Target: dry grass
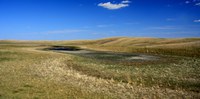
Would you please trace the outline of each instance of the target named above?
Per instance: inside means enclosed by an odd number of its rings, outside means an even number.
[[[79,44],[77,41],[76,44],[84,48],[99,50],[109,51],[124,52],[142,53],[155,54],[174,55],[182,56],[199,57],[200,55],[200,39],[198,38],[181,38],[177,39],[151,38],[129,38],[125,37],[121,38],[120,37],[118,38],[110,38],[92,41],[83,42]],[[69,42],[65,44],[73,44],[75,43]]]
[[[53,99],[57,98],[62,99],[71,98],[102,99],[119,98],[123,99],[144,98],[166,99],[171,98],[199,98],[200,96],[199,88],[200,83],[199,78],[200,80],[200,67],[199,69],[200,59],[198,58],[184,57],[182,60],[180,56],[177,62],[173,63],[155,64],[151,64],[127,66],[124,64],[106,64],[102,63],[98,60],[91,59],[73,55],[67,54],[58,53],[47,51],[37,50],[43,48],[42,45],[48,46],[49,45],[60,45],[68,43],[63,41],[53,43],[51,42],[46,43],[41,41],[42,42],[37,42],[32,45],[28,44],[25,42],[18,44],[9,43],[9,44],[4,43],[0,45],[0,99],[12,99],[10,98],[19,99]],[[106,46],[98,46],[100,49],[108,50]],[[98,47],[95,45],[90,45],[93,49]],[[127,38],[116,38],[122,40]],[[89,47],[89,45],[83,45],[86,47]],[[84,41],[88,43],[92,41]],[[114,38],[112,42],[114,42]]]
[[[91,98],[95,97],[100,98],[108,98],[111,96],[106,95],[106,93],[88,91],[83,89],[82,88],[75,85],[73,85],[73,80],[69,81],[67,79],[68,75],[67,77],[66,73],[74,73],[70,71],[72,70],[68,70],[67,66],[68,65],[63,63],[63,59],[64,61],[71,59],[64,56],[66,55],[63,55],[52,53],[37,51],[31,48],[14,48],[10,47],[12,48],[5,48],[6,52],[5,54],[3,50],[0,51],[2,55],[0,57],[4,57],[4,55],[9,58],[13,58],[13,60],[7,60],[1,61],[0,66],[0,98],[7,99],[13,98],[34,99],[41,98],[45,99],[64,98]]]

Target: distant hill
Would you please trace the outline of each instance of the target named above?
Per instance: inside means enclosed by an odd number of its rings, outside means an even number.
[[[71,41],[65,42],[62,44],[67,45],[72,45],[81,46],[85,48],[93,49],[98,50],[121,51],[119,52],[135,52],[159,54],[179,55],[184,56],[192,56],[199,57],[200,55],[200,38],[139,38],[121,37],[117,37],[113,38],[108,38],[96,40],[89,40],[75,41]]]
[[[25,41],[5,40],[0,40],[0,44],[12,44],[28,46],[40,46],[63,45],[69,45],[78,46],[89,49],[98,50],[114,51],[119,52],[136,52],[154,54],[161,54],[178,55],[185,56],[200,57],[200,38],[148,38],[120,37],[116,37],[112,38],[107,38],[95,40],[85,40],[65,41]]]
[[[89,40],[75,41],[71,41],[65,42],[65,44],[80,45],[90,45],[107,46],[116,46],[129,47],[133,46],[138,47],[162,47],[160,48],[167,47],[167,48],[170,47],[172,48],[177,47],[183,48],[181,47],[200,47],[200,38],[137,38],[121,37],[117,37],[115,38],[108,38],[96,40]]]

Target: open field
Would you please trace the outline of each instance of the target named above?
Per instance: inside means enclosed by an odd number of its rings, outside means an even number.
[[[153,98],[157,99],[180,98],[192,98],[196,99],[200,98],[200,38],[194,38],[167,39],[161,38],[129,38],[123,37],[121,38],[110,38],[98,40],[78,41],[0,41],[0,99],[53,99],[57,98],[62,99],[70,98],[97,99],[116,99]],[[96,51],[99,53],[94,52],[87,54],[86,53],[78,54],[46,50],[47,48],[51,48],[56,46],[61,47],[70,46],[75,46],[71,49],[76,49],[78,48]],[[135,55],[135,54],[158,57],[159,59],[148,61],[139,61],[141,60],[139,56],[131,58],[140,60],[136,61],[121,61],[131,54]]]

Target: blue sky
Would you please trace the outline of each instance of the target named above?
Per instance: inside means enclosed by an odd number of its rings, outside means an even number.
[[[0,0],[0,39],[30,40],[67,40],[90,39],[94,39],[110,37],[118,36],[139,37],[153,37],[170,38],[193,37],[200,37],[200,0]]]

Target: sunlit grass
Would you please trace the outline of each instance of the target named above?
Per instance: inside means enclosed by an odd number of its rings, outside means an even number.
[[[161,53],[157,53],[149,52],[149,54],[161,56],[166,59],[159,62],[151,63],[130,63],[113,61],[112,58],[107,58],[108,61],[101,60],[102,56],[95,55],[98,58],[93,58],[76,55],[52,52],[53,51],[48,51],[40,50],[48,47],[65,44],[67,42],[54,42],[56,43],[48,42],[40,42],[32,44],[23,42],[23,44],[12,44],[12,43],[0,45],[0,99],[38,99],[64,99],[68,98],[103,99],[108,98],[120,99],[149,98],[199,98],[200,96],[199,92],[200,86],[200,66],[199,68],[200,59],[192,54],[192,57],[188,54],[181,55],[172,53],[180,53],[179,50],[174,50],[169,53],[164,51]],[[127,47],[128,48],[109,46],[98,46],[90,45],[91,49],[119,51],[130,52],[140,52],[147,51],[146,47],[142,47],[140,50],[132,51],[136,49]],[[193,48],[187,52],[199,53],[198,49],[194,52]],[[89,47],[89,45],[80,45],[83,47]],[[154,48],[158,52],[162,50]],[[166,52],[168,56],[164,56]],[[183,50],[181,53],[186,53]],[[170,48],[164,50],[171,50]],[[125,50],[119,50],[123,48]]]
[[[78,58],[76,57],[79,62],[73,64],[78,64],[71,67],[83,73],[100,78],[108,79],[112,79],[116,80],[120,82],[120,81],[128,83],[133,84],[148,86],[153,86],[157,85],[161,87],[176,89],[181,89],[195,91],[199,91],[198,88],[200,87],[199,84],[199,78],[198,74],[200,73],[199,70],[199,66],[200,60],[198,59],[187,58],[179,60],[178,62],[161,64],[137,65],[133,64],[132,66],[128,66],[124,64],[123,65],[115,64],[108,65],[99,63],[97,60],[91,59],[87,59],[79,57]],[[188,79],[193,79],[193,81],[188,81]]]

